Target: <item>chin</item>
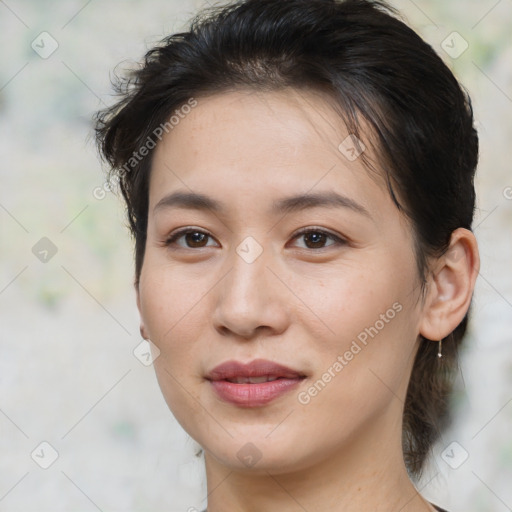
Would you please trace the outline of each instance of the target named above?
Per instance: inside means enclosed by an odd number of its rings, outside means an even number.
[[[209,442],[201,444],[205,450],[205,459],[211,456],[220,464],[233,471],[250,472],[255,475],[282,474],[308,468],[311,464],[312,454],[305,451],[301,453],[297,451],[298,446],[304,449],[304,443],[294,439],[294,435],[286,434],[287,442],[280,438],[273,439],[265,438],[267,432],[254,435],[254,431],[249,435],[239,435],[232,438],[220,440],[216,443],[212,443],[210,438]]]

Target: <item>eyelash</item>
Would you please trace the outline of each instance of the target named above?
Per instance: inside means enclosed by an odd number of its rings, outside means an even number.
[[[348,241],[328,231],[322,229],[309,227],[299,230],[292,238],[293,240],[307,234],[314,233],[319,233],[325,235],[336,242],[331,245],[315,249],[304,248],[311,251],[320,251],[329,247],[346,245]],[[189,233],[200,233],[206,235],[211,238],[213,238],[210,234],[200,229],[188,228],[182,228],[173,233],[165,240],[164,244],[167,248],[171,246],[180,238]],[[207,247],[192,248],[194,247],[179,247],[182,249],[202,249]]]

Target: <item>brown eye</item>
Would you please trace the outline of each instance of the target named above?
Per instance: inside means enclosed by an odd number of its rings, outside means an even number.
[[[329,232],[317,229],[308,228],[308,229],[302,231],[295,235],[294,239],[302,238],[305,242],[305,249],[322,249],[334,245],[342,245],[346,244],[346,241],[339,237]],[[329,239],[333,241],[333,243],[326,245],[325,244]]]
[[[198,229],[184,228],[173,233],[165,242],[165,246],[177,246],[178,248],[195,249],[209,247],[208,243],[208,239],[212,239],[211,235]],[[345,245],[346,241],[340,237],[324,230],[307,228],[294,236],[293,239],[298,239],[302,238],[306,244],[301,248],[310,249],[323,249],[335,245]],[[183,239],[185,243],[178,243],[179,239]],[[333,242],[326,245],[329,240]]]
[[[200,248],[207,247],[206,243],[211,236],[207,233],[196,229],[185,228],[174,233],[165,241],[165,245],[168,246],[177,245],[182,248]],[[176,244],[177,241],[183,238],[185,241],[185,245],[181,244]]]
[[[323,247],[328,237],[326,234],[318,232],[311,232],[304,235],[303,234],[305,242],[306,240],[306,245],[310,248],[318,248]],[[308,244],[311,243],[311,245]]]
[[[189,246],[194,247],[203,247],[204,243],[207,239],[208,235],[204,233],[200,232],[189,232],[184,235],[186,241]]]

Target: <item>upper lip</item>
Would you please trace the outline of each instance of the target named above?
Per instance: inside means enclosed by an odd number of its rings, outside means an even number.
[[[217,366],[208,373],[207,379],[212,381],[231,379],[239,377],[252,377],[271,376],[289,378],[306,377],[303,373],[272,361],[263,359],[256,359],[246,364],[233,360],[227,361]]]

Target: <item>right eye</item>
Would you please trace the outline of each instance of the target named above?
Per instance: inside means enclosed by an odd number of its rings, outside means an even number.
[[[183,228],[176,231],[169,236],[165,241],[165,247],[171,247],[176,245],[181,248],[190,249],[208,247],[204,243],[211,235],[201,230],[192,228]],[[185,240],[186,245],[178,244],[177,241],[182,238]]]

